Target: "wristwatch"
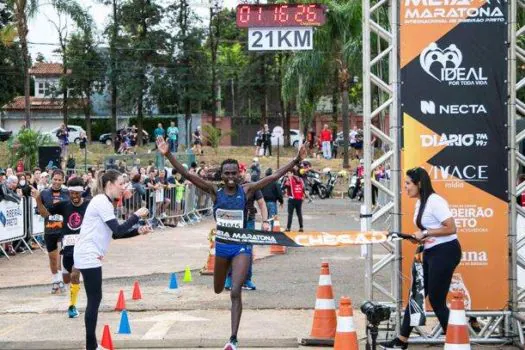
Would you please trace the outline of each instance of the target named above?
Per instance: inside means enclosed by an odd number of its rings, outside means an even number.
[[[424,237],[424,238],[428,237],[429,233],[428,234],[428,230],[423,230],[422,233]]]

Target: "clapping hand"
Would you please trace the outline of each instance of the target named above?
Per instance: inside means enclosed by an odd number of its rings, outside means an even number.
[[[31,196],[36,199],[39,197],[40,193],[38,190],[32,187],[31,188]]]
[[[148,216],[149,215],[149,211],[148,209],[143,207],[143,208],[138,209],[135,213],[139,218],[143,218]]]
[[[152,229],[150,225],[147,225],[139,227],[138,232],[139,234],[144,235],[148,234],[148,233],[152,232]]]

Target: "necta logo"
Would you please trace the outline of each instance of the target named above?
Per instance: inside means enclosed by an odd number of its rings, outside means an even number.
[[[464,104],[438,105],[436,110],[436,105],[434,101],[428,100],[429,101],[421,100],[420,103],[420,107],[422,114],[427,115],[433,115],[437,114],[442,115],[451,115],[455,116],[466,115],[474,115],[487,114],[487,110],[485,106],[481,104]]]
[[[463,55],[461,51],[455,44],[451,44],[447,48],[442,49],[434,42],[425,48],[420,55],[420,64],[422,68],[426,73],[439,82],[444,82],[451,86],[463,86],[488,85],[488,79],[484,74],[482,67],[462,67]]]
[[[404,0],[404,17],[405,23],[421,24],[442,23],[464,23],[469,22],[473,23],[494,22],[504,22],[504,17],[500,0],[495,1],[487,0],[488,1],[480,0]],[[480,6],[480,2],[485,4]]]

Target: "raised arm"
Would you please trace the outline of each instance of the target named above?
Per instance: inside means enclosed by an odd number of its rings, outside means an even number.
[[[168,146],[166,142],[159,137],[157,140],[157,146],[159,150],[169,161],[178,172],[186,179],[192,183],[197,187],[202,190],[214,196],[216,195],[216,188],[214,184],[210,182],[206,181],[197,175],[189,172],[171,153]]]
[[[257,190],[259,190],[263,188],[267,185],[271,183],[276,181],[283,176],[295,166],[299,164],[306,156],[307,152],[308,142],[305,142],[300,148],[297,155],[293,160],[283,167],[279,169],[271,175],[263,178],[257,182],[253,183],[248,183],[246,193],[250,192],[252,193]]]
[[[40,193],[39,191],[33,188],[31,192],[32,195],[36,202],[37,206],[38,213],[43,217],[46,218],[50,216],[50,214],[46,207],[44,205],[41,198]]]

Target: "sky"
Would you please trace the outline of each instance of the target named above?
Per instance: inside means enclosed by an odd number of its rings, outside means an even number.
[[[58,35],[54,26],[50,21],[58,23],[58,17],[52,6],[47,3],[47,1],[43,0],[36,16],[30,20],[28,37],[30,54],[34,60],[38,52],[42,53],[48,62],[60,62],[60,56],[52,52],[58,47]],[[111,7],[102,5],[96,0],[78,0],[84,8],[88,9],[96,24],[99,35],[109,20],[108,17],[111,12]],[[204,22],[207,21],[209,9],[207,9],[208,0],[190,0],[190,3],[196,4],[194,8],[198,15],[202,18]],[[223,6],[231,8],[237,6],[238,0],[223,0]],[[159,4],[168,3],[173,3],[173,0],[159,0]],[[75,30],[69,20],[69,26],[71,32]]]

